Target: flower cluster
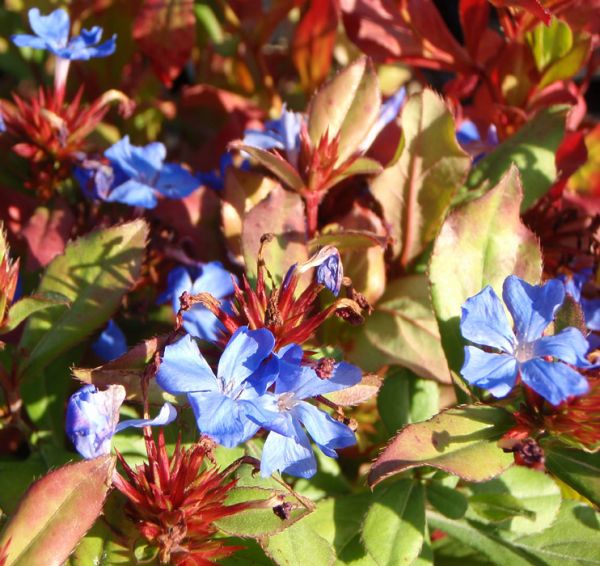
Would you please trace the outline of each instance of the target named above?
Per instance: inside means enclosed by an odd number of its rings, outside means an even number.
[[[157,376],[158,384],[169,393],[186,395],[195,415],[199,430],[221,445],[233,447],[250,439],[262,428],[270,431],[264,446],[260,472],[266,477],[276,470],[303,477],[311,477],[316,471],[316,461],[302,424],[321,450],[328,456],[336,457],[335,450],[355,444],[355,436],[348,426],[338,421],[305,400],[355,385],[361,378],[361,370],[344,362],[330,364],[326,372],[319,372],[319,362],[316,368],[303,364],[304,353],[298,345],[292,344],[274,352],[275,338],[267,328],[252,330],[242,326],[232,335],[221,356],[215,374],[191,337],[187,335],[174,344],[167,346]]]

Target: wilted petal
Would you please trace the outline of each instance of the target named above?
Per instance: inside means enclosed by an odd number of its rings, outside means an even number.
[[[99,337],[92,345],[92,349],[97,356],[107,361],[112,360],[119,357],[127,352],[127,344],[125,335],[115,322],[111,319]]]
[[[590,365],[585,356],[588,350],[589,345],[586,339],[578,329],[570,327],[561,331],[559,334],[551,336],[545,336],[534,342],[533,349],[534,354],[538,357],[551,356],[570,364],[582,367]]]
[[[312,477],[316,473],[317,467],[316,460],[308,438],[302,429],[298,426],[296,437],[289,437],[280,435],[275,432],[270,432],[265,442],[261,459],[261,475],[266,478],[276,471],[283,472],[299,477],[308,478]]]
[[[350,428],[346,425],[335,420],[330,416],[316,407],[306,402],[300,402],[293,410],[293,414],[303,423],[309,434],[326,456],[337,458],[336,449],[344,448],[356,444],[356,437]]]
[[[210,367],[200,352],[196,343],[189,335],[185,335],[178,342],[166,346],[162,360],[156,376],[157,382],[160,387],[169,393],[176,394],[203,391],[215,391],[218,386],[216,378]]]
[[[317,268],[316,273],[316,279],[318,284],[323,285],[328,289],[336,296],[338,296],[341,288],[343,277],[343,267],[338,250],[334,248],[335,251],[330,254]]]
[[[562,305],[565,295],[564,285],[559,280],[551,280],[543,285],[531,285],[516,276],[512,275],[505,280],[503,287],[503,298],[513,318],[517,337],[520,342],[532,342],[542,336],[544,330],[553,320],[557,310]]]
[[[473,343],[497,348],[508,353],[513,352],[515,339],[503,307],[502,303],[490,285],[486,286],[483,290],[466,301],[462,307],[460,327],[463,337]]]
[[[68,402],[66,414],[66,432],[76,449],[84,458],[89,459],[105,454],[110,453],[111,445],[111,439],[114,434],[119,418],[119,410],[125,398],[125,389],[120,385],[112,385],[104,391],[100,391],[94,385],[86,385],[72,395]]]
[[[217,376],[230,388],[234,389],[238,386],[257,370],[262,363],[272,352],[275,343],[275,339],[270,331],[265,329],[250,330],[245,326],[237,329],[229,341],[219,360]]]
[[[260,427],[247,417],[247,407],[245,402],[239,402],[218,392],[209,392],[207,393],[192,393],[187,395],[195,415],[198,427],[201,432],[211,437],[215,442],[229,448],[234,447],[254,436]]]
[[[165,403],[155,418],[151,419],[132,419],[121,422],[117,425],[115,432],[119,432],[129,427],[141,428],[145,426],[166,426],[175,420],[177,416],[177,410],[169,403]]]
[[[461,372],[462,376],[469,384],[477,386],[490,392],[496,397],[504,397],[511,391],[515,384],[517,375],[517,363],[514,357],[504,354],[487,353],[478,348],[468,345],[465,349],[465,360]]]
[[[589,385],[584,376],[568,366],[560,362],[549,362],[539,359],[534,359],[520,365],[521,375],[523,382],[552,404],[557,405],[572,396],[583,395],[589,391]]]

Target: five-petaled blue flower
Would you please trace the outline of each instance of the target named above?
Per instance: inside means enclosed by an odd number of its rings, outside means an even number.
[[[172,163],[163,163],[167,153],[163,143],[155,142],[142,147],[131,145],[128,135],[105,151],[104,155],[109,160],[113,170],[112,185],[108,192],[105,186],[108,178],[105,173],[100,176],[103,184],[102,189],[95,192],[98,196],[109,202],[117,202],[145,208],[154,208],[157,204],[159,194],[172,199],[184,198],[198,188],[199,182],[193,175],[180,165]],[[94,174],[93,179],[98,181],[98,174]]]
[[[496,397],[506,396],[514,386],[519,375],[524,383],[555,406],[572,396],[585,394],[589,388],[587,381],[581,374],[567,364],[583,368],[589,365],[585,357],[588,347],[586,339],[579,330],[569,327],[552,336],[543,336],[544,331],[552,321],[565,296],[564,286],[559,280],[550,280],[545,285],[533,286],[515,276],[509,276],[503,284],[503,298],[515,324],[513,333],[501,301],[490,286],[485,287],[481,292],[467,300],[463,306],[460,326],[463,337],[475,344],[494,351],[485,351],[475,346],[465,346],[465,360],[461,373],[468,383],[488,390]]]
[[[81,35],[69,39],[70,25],[70,19],[68,13],[62,9],[58,9],[46,16],[42,16],[38,8],[33,8],[28,11],[29,22],[35,35],[25,34],[14,34],[11,39],[17,46],[48,50],[59,58],[71,60],[88,60],[92,58],[105,57],[114,53],[116,46],[116,35],[100,44],[103,31],[100,27],[96,26],[90,29],[82,29]]]
[[[335,450],[356,444],[355,435],[348,426],[336,420],[310,403],[306,399],[340,390],[356,384],[361,380],[361,371],[356,367],[345,362],[335,363],[329,376],[320,378],[311,366],[301,365],[303,351],[298,345],[292,344],[285,347],[278,352],[279,369],[273,393],[267,393],[248,402],[253,408],[249,416],[260,426],[270,431],[264,445],[261,461],[261,474],[266,477],[278,470],[300,477],[309,478],[316,472],[316,460],[308,436],[304,431],[303,426],[324,454],[330,457],[337,457]]]
[[[233,275],[224,268],[221,263],[216,261],[205,264],[198,268],[177,267],[168,274],[167,289],[159,298],[159,303],[171,299],[174,313],[179,312],[181,295],[185,290],[193,295],[203,292],[209,293],[218,300],[223,301],[222,306],[226,311],[230,302],[223,300],[234,293]],[[196,304],[183,313],[183,325],[187,332],[193,336],[206,340],[214,341],[217,337],[218,330],[222,328],[221,323],[212,312],[200,304]]]
[[[157,374],[157,381],[160,387],[172,394],[186,394],[196,417],[199,430],[225,447],[234,447],[252,437],[260,427],[248,418],[248,400],[261,396],[276,377],[276,365],[269,361],[275,342],[272,333],[266,329],[250,330],[245,326],[239,328],[231,337],[220,358],[216,376],[200,352],[195,341],[188,334],[174,344],[167,346]]]
[[[66,415],[66,432],[76,449],[84,458],[89,459],[110,453],[111,447],[111,440],[114,434],[129,427],[162,426],[171,423],[176,417],[176,409],[168,403],[164,404],[159,413],[154,419],[133,419],[119,423],[119,410],[125,398],[125,389],[120,385],[111,385],[106,390],[100,391],[93,385],[85,385],[69,399]]]

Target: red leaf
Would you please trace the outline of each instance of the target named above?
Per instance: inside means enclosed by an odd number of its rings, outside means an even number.
[[[379,60],[400,60],[428,68],[469,71],[472,66],[468,53],[454,38],[446,26],[432,0],[402,0],[398,5],[390,0],[340,0],[345,28],[350,39],[365,53]]]
[[[484,34],[488,28],[490,7],[487,0],[460,0],[459,10],[460,20],[466,46],[472,57],[476,59],[481,41]]]
[[[338,11],[334,0],[311,0],[309,8],[302,18],[296,30],[292,46],[292,59],[299,73],[302,85],[306,92],[311,92],[323,82],[327,76],[331,65],[333,51],[336,35],[338,19]]]
[[[70,233],[75,221],[72,213],[65,201],[58,201],[57,206],[52,210],[45,207],[37,208],[23,229],[21,234],[27,243],[29,252],[26,266],[27,270],[34,270],[47,265],[58,255],[63,252]]]
[[[520,8],[530,13],[547,25],[550,23],[552,15],[540,2],[539,0],[489,0],[492,4],[498,8],[507,8],[511,7],[516,8]]]
[[[150,59],[153,68],[159,79],[169,88],[172,84],[173,80],[177,77],[188,60],[195,43],[195,17],[192,0],[145,0],[133,24],[133,36],[143,54]]]

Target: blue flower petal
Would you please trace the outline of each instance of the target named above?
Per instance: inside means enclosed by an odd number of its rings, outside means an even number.
[[[496,397],[503,397],[507,395],[515,385],[517,374],[517,363],[514,357],[504,354],[487,353],[473,346],[467,346],[465,349],[465,360],[461,372],[462,376],[468,383],[489,391]]]
[[[280,435],[275,432],[270,432],[265,442],[261,459],[261,476],[266,477],[277,471],[284,472],[298,477],[309,478],[313,476],[317,470],[317,463],[311,446],[307,436],[302,429],[298,426],[296,437],[288,437]]]
[[[341,288],[343,277],[343,268],[340,256],[338,250],[335,248],[331,248],[335,251],[325,259],[316,269],[316,277],[317,283],[323,285],[328,289],[336,296],[338,296]]]
[[[561,331],[559,334],[551,336],[545,336],[534,342],[533,347],[533,354],[538,357],[551,356],[570,364],[582,367],[590,365],[585,356],[588,350],[589,345],[583,334],[576,328],[570,327]]]
[[[206,393],[190,393],[188,397],[196,418],[199,430],[210,437],[216,442],[228,448],[232,448],[254,436],[260,427],[247,417],[247,407],[245,402],[239,402],[219,392],[208,392]]]
[[[583,395],[589,391],[589,385],[584,376],[568,366],[560,362],[549,362],[539,359],[534,359],[520,365],[521,376],[524,383],[530,387],[553,405],[558,405],[572,396]]]
[[[460,326],[461,332],[464,338],[476,344],[494,347],[508,353],[514,352],[515,338],[500,300],[490,285],[486,286],[482,291],[467,300],[462,307],[462,312]]]
[[[587,328],[596,331],[600,331],[600,299],[585,299],[585,298],[581,300],[581,304],[584,314]]]
[[[169,198],[174,199],[180,199],[187,196],[200,187],[200,184],[196,177],[179,164],[169,163],[162,166],[156,182],[155,187],[160,193]]]
[[[178,266],[169,272],[167,279],[167,289],[158,297],[157,301],[159,304],[168,300],[172,300],[173,313],[178,313],[180,306],[180,302],[179,298],[184,291],[189,291],[192,287],[192,279],[188,269],[183,266]]]
[[[505,281],[503,287],[503,298],[514,320],[516,334],[519,342],[532,342],[542,336],[543,332],[553,319],[558,308],[562,305],[565,295],[564,285],[559,280],[551,280],[541,286],[534,286],[511,274]]]
[[[362,377],[362,371],[357,367],[351,364],[344,362],[335,364],[332,376],[328,379],[323,379],[318,376],[313,368],[306,366],[298,366],[284,365],[280,370],[280,375],[276,383],[275,389],[276,393],[294,392],[296,397],[300,399],[304,399],[341,390],[359,383]]]
[[[459,128],[456,133],[456,136],[459,143],[464,146],[470,143],[477,142],[481,141],[480,133],[476,125],[472,120],[466,119],[461,124]]]
[[[11,36],[12,42],[19,47],[27,47],[35,49],[47,49],[47,42],[43,39],[33,35],[27,34],[16,34]]]
[[[329,415],[310,404],[305,402],[301,402],[292,409],[293,414],[302,422],[309,434],[326,456],[337,458],[336,449],[344,448],[356,444],[356,437],[350,428],[346,425],[335,420]]]
[[[189,335],[185,335],[178,342],[166,346],[161,364],[156,377],[158,385],[167,392],[174,394],[203,391],[216,391],[218,387],[216,377],[199,350],[198,346]]]
[[[279,406],[280,396],[267,393],[247,401],[246,404],[246,411],[249,418],[262,428],[272,431],[284,436],[294,436],[296,428],[292,414],[288,411],[280,411]]]
[[[125,335],[115,322],[111,319],[99,337],[92,345],[92,349],[97,356],[107,361],[112,360],[119,357],[127,352],[127,344]]]
[[[62,9],[55,10],[46,16],[41,15],[39,8],[33,8],[28,11],[29,22],[31,27],[35,34],[56,48],[63,47],[67,45],[70,29],[70,19],[68,13]]]
[[[238,328],[229,341],[219,360],[217,376],[234,389],[238,386],[257,370],[264,360],[271,354],[275,343],[275,339],[270,331],[266,329],[249,330],[247,326]]]
[[[113,189],[106,199],[109,202],[119,202],[133,206],[137,206],[148,209],[155,208],[157,204],[157,198],[154,191],[151,187],[136,180],[132,179],[121,184]]]
[[[244,133],[243,143],[246,145],[257,148],[266,150],[273,149],[279,149],[283,150],[284,146],[283,142],[280,138],[280,136],[272,132],[266,132],[255,130],[246,130]]]
[[[152,419],[132,419],[121,422],[117,425],[115,432],[117,433],[129,427],[141,428],[147,426],[166,426],[175,420],[177,416],[177,410],[169,403],[165,403],[162,407],[157,416]]]
[[[224,328],[223,326],[214,314],[203,306],[199,305],[193,305],[191,309],[183,313],[183,325],[186,331],[193,336],[208,341],[214,341],[217,339],[219,330]]]
[[[197,294],[201,292],[205,292],[209,293],[219,300],[232,294],[234,290],[232,275],[229,271],[224,268],[221,262],[215,261],[207,263],[202,266],[202,273],[194,282],[190,292],[193,294]]]

